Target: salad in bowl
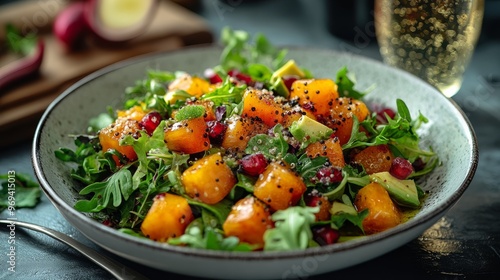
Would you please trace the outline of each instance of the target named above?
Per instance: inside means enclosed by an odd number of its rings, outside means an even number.
[[[70,177],[79,182],[79,193],[85,198],[75,202],[74,209],[87,213],[100,222],[121,232],[162,243],[200,249],[231,251],[289,251],[329,245],[383,232],[408,221],[419,211],[427,195],[418,182],[440,165],[440,160],[429,143],[423,143],[417,129],[429,121],[423,114],[411,114],[405,101],[399,98],[391,104],[381,104],[365,100],[370,90],[360,91],[347,67],[331,70],[337,71],[335,79],[314,75],[314,69],[306,69],[293,60],[286,59],[287,50],[273,47],[263,35],[252,40],[247,32],[224,29],[222,36],[224,45],[219,64],[205,70],[202,74],[177,71],[149,70],[145,78],[126,88],[123,103],[88,120],[88,130],[73,136],[75,147],[61,147],[55,151],[56,158],[72,166]]]

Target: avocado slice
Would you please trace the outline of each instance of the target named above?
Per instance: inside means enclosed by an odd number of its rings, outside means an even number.
[[[391,175],[389,172],[377,172],[369,175],[370,181],[378,183],[384,187],[397,204],[404,206],[413,208],[417,208],[420,206],[420,202],[417,188],[415,182],[412,180],[400,180]]]
[[[333,130],[325,125],[311,118],[306,115],[302,115],[298,120],[293,122],[289,129],[291,134],[299,141],[306,143],[311,143],[326,139],[330,137],[333,132]]]
[[[284,96],[282,97],[288,98],[290,93],[283,80],[283,76],[297,76],[298,79],[302,79],[306,76],[304,72],[298,67],[294,60],[290,60],[273,73],[270,80],[271,84],[271,89],[279,95]]]
[[[284,77],[285,76],[292,75],[300,77],[298,78],[303,78],[305,77],[305,73],[298,67],[294,60],[289,60],[288,62],[284,64],[284,65],[274,72],[272,76]]]
[[[348,205],[338,201],[334,201],[330,209],[330,213],[333,215],[341,213],[351,214],[352,215],[356,215],[358,214],[356,210],[352,205]]]

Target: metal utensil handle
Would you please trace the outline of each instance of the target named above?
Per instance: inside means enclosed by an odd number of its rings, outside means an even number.
[[[110,273],[119,280],[132,279],[148,279],[147,277],[105,256],[62,233],[54,230],[37,225],[25,222],[10,220],[6,220],[0,219],[0,224],[11,224],[29,229],[43,233],[73,248]]]

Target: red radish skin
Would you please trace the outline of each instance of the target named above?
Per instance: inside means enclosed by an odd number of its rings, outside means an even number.
[[[3,92],[5,88],[17,81],[23,78],[29,77],[38,73],[42,63],[45,49],[45,44],[43,40],[39,38],[36,48],[32,54],[10,63],[0,68],[0,92]]]
[[[97,38],[104,42],[111,43],[122,42],[130,40],[142,34],[152,20],[157,8],[158,1],[154,0],[148,1],[140,0],[146,2],[150,2],[148,10],[138,23],[134,25],[119,29],[106,26],[99,17],[100,2],[104,0],[89,0],[85,2],[86,4],[84,10],[84,17],[88,27]]]
[[[82,42],[83,43],[89,28],[88,27],[84,17],[84,12],[85,2],[76,2],[71,4],[59,13],[56,18],[54,22],[53,28],[53,32],[58,40],[63,46],[65,50],[70,51],[82,46]]]

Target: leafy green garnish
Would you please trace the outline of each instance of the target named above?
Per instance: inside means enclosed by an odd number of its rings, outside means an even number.
[[[273,127],[273,136],[266,134],[259,134],[255,136],[250,139],[245,150],[247,154],[261,153],[268,159],[277,159],[283,157],[287,152],[289,147],[287,142],[283,136],[283,128],[281,124],[277,124],[277,125]]]
[[[275,221],[275,228],[267,230],[264,235],[264,239],[265,243],[264,250],[273,251],[281,251],[301,249],[307,248],[312,237],[311,225],[315,220],[315,213],[319,212],[319,207],[307,207],[296,206],[277,211],[272,215],[272,220]]]
[[[238,238],[233,236],[225,237],[221,231],[204,224],[202,218],[198,218],[191,222],[186,229],[185,233],[179,237],[168,239],[168,243],[174,245],[186,245],[195,248],[212,250],[231,251],[252,251],[256,247],[243,242],[239,242]]]
[[[6,24],[6,33],[7,45],[9,49],[13,52],[22,56],[26,56],[30,54],[35,50],[38,40],[37,36],[35,34],[31,33],[24,36],[21,33],[15,26],[11,24]]]
[[[334,212],[331,217],[332,227],[336,229],[342,228],[345,222],[348,221],[357,227],[364,232],[362,224],[363,219],[368,215],[368,209],[364,209],[363,211],[357,212],[348,196],[344,194],[342,197],[342,202],[336,201],[332,207],[332,211],[338,207],[339,211]],[[334,205],[337,203],[339,205]]]
[[[361,99],[368,93],[364,92],[361,92],[355,89],[354,88],[355,84],[355,80],[354,76],[349,74],[349,73],[346,66],[345,68],[345,66],[339,70],[338,71],[336,75],[336,82],[338,86],[338,91],[340,96],[346,97],[350,97],[356,99]]]
[[[9,212],[14,213],[15,209],[35,207],[40,201],[41,191],[38,184],[30,175],[12,171],[10,171],[5,174],[0,174],[0,214],[4,209],[9,209]]]
[[[248,87],[245,85],[236,85],[232,83],[228,77],[224,81],[222,85],[210,93],[206,94],[201,97],[202,100],[209,100],[213,101],[215,105],[219,106],[225,103],[241,103],[244,91]]]
[[[287,49],[279,49],[273,46],[263,34],[256,34],[254,40],[254,44],[252,44],[252,37],[247,32],[240,30],[233,30],[228,27],[222,28],[221,39],[224,48],[221,57],[220,63],[223,69],[227,71],[233,69],[238,69],[243,72],[248,73],[248,69],[254,64],[260,64],[273,70],[277,69],[283,65],[285,57],[287,53]]]
[[[202,117],[205,113],[205,109],[203,106],[199,105],[191,105],[189,106],[185,106],[180,109],[175,115],[175,120],[177,121],[181,121],[195,118]]]

